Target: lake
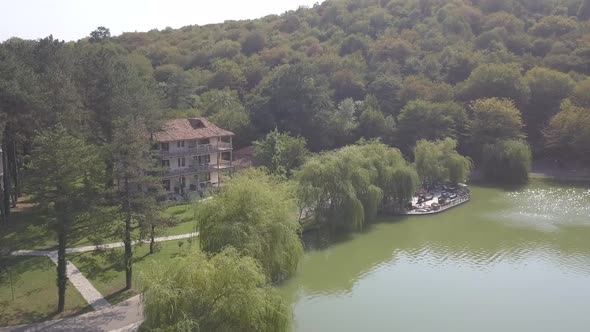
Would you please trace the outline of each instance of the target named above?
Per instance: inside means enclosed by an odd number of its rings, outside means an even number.
[[[504,189],[472,186],[472,201],[437,215],[382,219],[361,233],[354,234],[318,249],[308,249],[296,275],[281,286],[280,291],[293,306],[295,331],[317,332],[336,331],[520,331],[590,331],[590,194],[587,185],[568,185],[533,179],[527,186],[519,189]],[[328,241],[316,234],[306,234],[306,242],[313,247]]]

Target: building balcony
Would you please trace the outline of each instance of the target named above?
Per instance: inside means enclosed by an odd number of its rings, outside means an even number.
[[[170,170],[165,170],[162,177],[167,178],[185,176],[198,174],[221,170],[229,169],[233,167],[229,161],[222,160],[219,164],[215,163],[205,164],[192,164],[187,167],[176,169]]]
[[[165,150],[151,150],[155,155],[159,155],[161,157],[174,157],[190,155],[192,156],[197,155],[202,155],[220,152],[224,152],[232,150],[232,144],[224,142],[219,142],[216,144],[198,145],[194,147],[187,147],[173,151]]]

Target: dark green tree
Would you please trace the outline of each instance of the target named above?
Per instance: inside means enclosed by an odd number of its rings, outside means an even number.
[[[103,41],[108,40],[111,36],[110,31],[109,29],[102,26],[100,26],[95,30],[90,33],[90,35],[89,42],[94,43]]]
[[[153,225],[159,216],[161,206],[159,202],[162,198],[163,187],[158,175],[158,170],[150,153],[150,145],[148,131],[142,118],[130,118],[117,121],[111,155],[114,161],[114,206],[116,210],[116,217],[119,222],[117,231],[120,235],[124,244],[124,260],[126,279],[125,289],[132,289],[132,267],[133,259],[132,236],[133,230],[141,228],[145,224]]]
[[[267,132],[275,128],[281,131],[289,132],[294,135],[299,135],[306,138],[311,149],[316,150],[321,149],[322,132],[321,121],[318,121],[318,115],[324,110],[334,107],[326,82],[321,76],[317,75],[311,66],[304,64],[282,66],[274,70],[270,76],[261,83],[252,96],[248,104],[252,114],[253,122],[261,132]]]
[[[421,100],[414,100],[406,105],[402,110],[398,118],[396,136],[396,140],[404,149],[411,150],[418,140],[422,139],[433,140],[443,139],[448,137],[457,139],[464,128],[467,118],[466,112],[461,105],[452,102],[444,103],[433,103]]]
[[[529,137],[533,140],[538,142],[541,138],[541,130],[551,117],[559,111],[559,106],[563,99],[568,98],[574,87],[574,81],[566,74],[549,69],[539,67],[535,67],[526,73],[525,78],[531,92],[531,97],[529,105],[525,109],[523,115],[526,122],[529,133]]]
[[[58,242],[57,259],[58,312],[63,312],[65,304],[65,295],[67,282],[66,265],[66,248],[71,241],[74,228],[81,223],[86,222],[93,215],[92,208],[96,203],[103,184],[102,177],[104,173],[100,161],[100,155],[97,148],[86,143],[81,139],[70,135],[61,125],[55,128],[42,131],[37,134],[33,142],[34,147],[27,168],[27,191],[31,194],[34,201],[49,209],[56,220],[49,226],[55,231]]]
[[[265,136],[265,138],[254,142],[254,158],[258,164],[267,168],[271,174],[290,177],[294,171],[303,165],[309,153],[306,147],[306,142],[304,138],[291,136],[287,133],[280,133],[276,129]]]
[[[511,99],[520,107],[525,106],[529,99],[530,91],[525,81],[521,75],[519,66],[515,64],[485,64],[476,68],[469,77],[459,88],[459,95],[463,100],[472,101],[477,99],[494,97]]]
[[[483,149],[483,155],[482,164],[484,176],[489,180],[498,181],[515,184],[525,183],[528,179],[528,174],[531,168],[532,156],[530,146],[525,142],[521,140],[500,140],[494,143],[485,145]]]

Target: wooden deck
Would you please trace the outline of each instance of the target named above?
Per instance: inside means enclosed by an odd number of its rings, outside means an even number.
[[[441,208],[437,210],[423,211],[416,211],[421,209],[407,211],[401,214],[406,215],[428,215],[440,213],[449,209],[467,202],[471,199],[469,194],[467,195],[458,197],[447,204],[441,206]],[[434,202],[436,198],[432,200]]]

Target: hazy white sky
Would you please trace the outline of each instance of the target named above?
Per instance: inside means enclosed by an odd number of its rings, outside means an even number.
[[[51,34],[56,38],[68,41],[85,37],[98,26],[104,26],[110,29],[112,35],[117,35],[123,32],[146,31],[154,28],[162,29],[168,26],[178,28],[186,25],[216,23],[231,20],[256,18],[272,14],[280,14],[288,10],[295,9],[302,5],[311,6],[316,2],[323,2],[319,0],[93,0],[0,0],[0,42],[14,36],[26,39],[42,38]]]

